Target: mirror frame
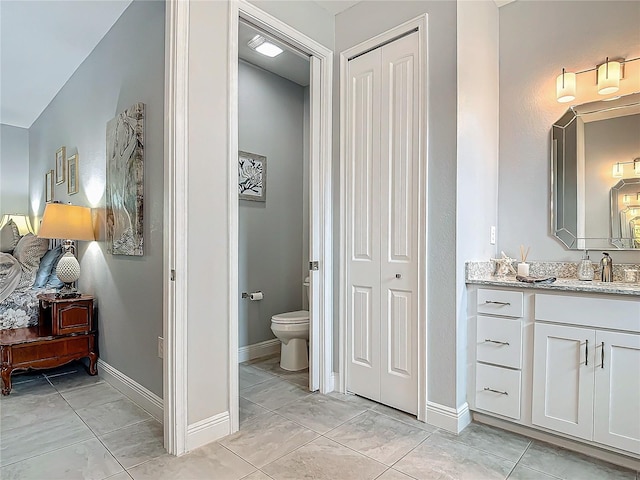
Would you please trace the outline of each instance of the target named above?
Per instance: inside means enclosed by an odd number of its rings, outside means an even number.
[[[640,113],[640,93],[632,93],[611,101],[603,100],[572,106],[552,125],[550,136],[550,157],[551,161],[550,174],[550,234],[562,243],[567,249],[578,250],[614,247],[618,250],[639,250],[622,246],[622,238],[613,238],[613,217],[609,222],[609,238],[589,238],[584,236],[586,215],[584,203],[578,200],[585,196],[584,122],[583,117],[592,117],[589,121],[616,117],[621,115],[615,113],[623,109]],[[568,179],[576,179],[572,184]],[[603,241],[596,245],[595,241]]]

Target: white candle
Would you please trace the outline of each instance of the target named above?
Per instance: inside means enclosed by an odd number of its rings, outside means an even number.
[[[517,274],[520,276],[525,276],[523,277],[529,276],[529,265],[530,264],[522,262],[524,263],[518,263],[517,268]]]

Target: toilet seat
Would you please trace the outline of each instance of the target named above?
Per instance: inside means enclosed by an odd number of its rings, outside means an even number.
[[[309,324],[309,311],[302,310],[296,311],[283,313],[272,316],[272,323],[277,324],[284,324],[288,325],[299,324]]]

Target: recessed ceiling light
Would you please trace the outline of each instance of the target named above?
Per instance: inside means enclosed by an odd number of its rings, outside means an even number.
[[[283,51],[281,48],[270,42],[260,35],[256,35],[248,42],[248,46],[253,49],[262,54],[269,57],[274,57],[282,53]]]

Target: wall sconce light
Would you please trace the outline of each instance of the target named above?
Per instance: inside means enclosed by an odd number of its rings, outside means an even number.
[[[596,73],[596,82],[598,93],[602,95],[608,95],[617,92],[620,86],[620,80],[624,78],[624,65],[629,62],[640,60],[640,58],[609,60],[608,56],[604,63],[597,65],[596,67],[576,72],[566,72],[564,68],[556,80],[556,96],[558,102],[563,103],[572,101],[576,98],[577,90],[577,75],[595,71]]]
[[[625,162],[617,162],[613,164],[612,171],[612,176],[615,178],[622,178],[624,175],[624,165],[633,164],[634,172],[635,176],[640,176],[640,157],[638,157],[633,160]]]

